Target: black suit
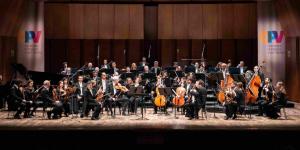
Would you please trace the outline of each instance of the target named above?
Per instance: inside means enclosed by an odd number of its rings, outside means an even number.
[[[237,103],[238,110],[240,114],[242,114],[244,110],[245,100],[245,94],[243,90],[241,89],[236,89],[234,90],[236,94],[235,99],[235,100]]]
[[[154,68],[156,67],[152,67],[151,70],[151,72],[156,74],[156,75],[160,74],[161,70],[161,68],[159,67]]]
[[[79,107],[80,102],[83,103],[84,101],[84,95],[86,88],[86,84],[82,82],[81,86],[82,85],[81,87],[80,84],[77,82],[75,85],[76,89],[75,94],[76,97],[72,99],[71,100],[71,105],[70,109],[72,113],[77,114],[80,106]]]
[[[24,111],[26,103],[25,105],[25,103],[22,98],[23,96],[18,86],[16,85],[14,85],[10,90],[10,100],[13,110],[17,110],[16,115],[15,113],[15,118],[20,118],[20,116],[19,115]]]
[[[115,106],[119,106],[117,107],[122,108],[122,114],[125,115],[126,108],[128,107],[129,100],[125,93],[123,93],[119,90],[115,90],[113,84],[109,84],[108,89],[107,87],[107,92],[108,94],[113,96],[113,97],[117,96],[116,99],[117,100],[113,100],[110,96],[110,98],[108,98],[106,103],[108,104],[111,114],[111,115],[115,115]],[[114,107],[114,112],[112,111],[112,107]]]
[[[187,102],[185,106],[186,106],[187,110],[187,117],[189,117],[191,119],[196,118],[194,119],[198,119],[198,117],[199,107],[204,108],[205,108],[206,98],[207,91],[206,90],[204,87],[199,87],[201,88],[195,88],[195,90],[191,90],[190,93],[191,97],[190,101]]]
[[[24,116],[25,118],[29,116],[29,115],[33,116],[33,114],[36,110],[37,108],[37,104],[35,100],[34,99],[34,93],[35,91],[33,87],[32,89],[26,88],[24,92],[26,101],[26,106]],[[31,107],[33,108],[31,112],[30,111]]]
[[[87,89],[85,92],[84,96],[85,98],[84,97],[85,102],[83,112],[85,112],[86,117],[87,116],[89,111],[91,110],[89,109],[94,109],[94,111],[92,115],[92,119],[97,119],[99,117],[101,108],[101,104],[100,103],[96,101],[96,93],[97,91],[93,89],[91,90]]]
[[[53,119],[58,119],[58,116],[61,116],[63,109],[63,105],[61,101],[59,101],[53,102],[52,95],[53,95],[50,91],[50,90],[44,87],[43,87],[41,91],[41,99],[43,100],[44,104],[44,109],[48,107],[49,106],[53,106],[53,109],[51,111],[47,112],[49,120],[50,118],[51,120],[51,115],[53,112]]]

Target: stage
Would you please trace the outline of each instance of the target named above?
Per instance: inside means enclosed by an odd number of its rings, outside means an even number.
[[[153,108],[147,108],[147,111],[143,118],[149,120],[140,120],[142,116],[139,109],[137,115],[122,116],[117,113],[116,117],[112,118],[105,110],[101,115],[100,120],[93,120],[89,117],[82,118],[75,116],[63,117],[57,120],[49,120],[45,117],[43,117],[42,111],[37,111],[36,116],[32,118],[22,119],[18,120],[13,118],[13,111],[8,116],[8,112],[4,110],[0,112],[0,129],[3,130],[84,130],[155,130],[300,130],[300,103],[295,103],[295,108],[286,108],[287,119],[286,120],[282,112],[282,115],[279,119],[275,120],[265,117],[257,116],[253,113],[249,119],[249,115],[245,116],[238,115],[237,120],[224,120],[225,113],[215,113],[215,118],[213,112],[207,112],[207,119],[201,117],[201,112],[199,112],[199,120],[189,120],[178,112],[177,115],[178,119],[175,119],[175,115],[171,108],[168,109],[169,114],[167,115],[163,112],[158,112],[158,114],[153,114]],[[117,108],[115,112],[119,112]]]

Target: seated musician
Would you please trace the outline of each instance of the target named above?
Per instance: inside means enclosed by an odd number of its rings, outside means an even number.
[[[26,105],[25,109],[24,118],[32,118],[30,117],[34,116],[34,112],[35,112],[37,108],[37,104],[34,99],[35,90],[33,86],[34,84],[33,80],[29,80],[26,87],[24,92],[26,101]],[[32,107],[32,111],[31,109]]]
[[[232,83],[230,88],[228,88],[225,92],[225,100],[223,104],[225,109],[225,113],[226,115],[224,119],[227,120],[230,118],[235,119],[237,118],[236,111],[237,113],[237,103],[236,94],[234,90],[236,85],[234,84],[236,83]]]
[[[21,83],[23,83],[19,80],[15,80],[13,85],[10,90],[10,98],[9,105],[10,109],[15,110],[16,110],[16,114],[14,115],[14,119],[21,119],[20,114],[25,110],[26,100],[23,98],[25,98],[22,92],[23,92],[22,86],[21,88]]]
[[[89,79],[96,81],[97,86],[98,85],[100,81],[100,78],[98,77],[98,73],[95,69],[95,71],[93,71],[92,77]]]
[[[93,120],[98,120],[99,118],[101,107],[101,103],[96,100],[97,95],[97,91],[94,89],[93,88],[92,82],[90,80],[87,84],[87,90],[86,90],[84,95],[85,105],[83,111],[87,117],[88,115],[88,114],[90,110],[90,109],[94,109],[94,111],[91,118]]]
[[[154,64],[152,68],[151,67],[151,72],[156,74],[156,75],[160,74],[161,70],[161,68],[159,66],[159,62],[158,61],[154,61]]]
[[[265,85],[263,86],[262,95],[263,95],[261,100],[260,98],[258,101],[258,105],[259,111],[257,116],[263,116],[263,114],[266,114],[266,108],[268,104],[272,102],[273,92],[273,85],[271,83],[271,79],[269,78],[265,78]]]
[[[170,87],[172,84],[171,80],[168,76],[168,73],[164,71],[163,73],[162,71],[162,76],[157,76],[156,88],[163,88]],[[164,94],[164,98],[166,102],[165,101],[165,106],[161,107],[163,111],[167,114],[168,114],[167,110],[169,105],[170,105],[170,101],[169,98],[171,97],[165,97],[165,96]],[[154,112],[154,114],[157,114],[158,106],[155,105],[155,99],[153,99]],[[156,96],[156,97],[161,95],[161,93],[157,93],[158,92],[160,91],[156,91]]]
[[[149,65],[146,59],[146,57],[142,57],[142,60],[139,64],[140,67],[148,66]]]
[[[189,98],[185,105],[186,109],[187,109],[187,113],[186,117],[187,117],[190,119],[188,120],[197,119],[199,118],[198,115],[200,109],[198,108],[205,108],[206,98],[206,90],[204,86],[204,82],[201,80],[197,80],[190,92]]]
[[[269,118],[274,119],[276,119],[281,116],[277,113],[281,110],[277,108],[280,105],[284,107],[286,104],[286,91],[284,85],[282,81],[280,81],[276,83],[275,89],[273,89],[273,98],[272,102],[267,105],[266,108],[266,114]]]
[[[125,73],[131,73],[130,67],[128,65],[125,70]]]
[[[113,75],[114,74],[119,72],[119,68],[118,70],[116,62],[112,62]]]
[[[72,94],[71,91],[72,88],[69,83],[69,79],[68,78],[64,78],[63,81],[63,89],[66,93],[66,95],[64,97],[64,101],[62,101],[63,105],[64,113],[67,118],[68,116],[68,115],[70,112],[70,94]]]
[[[144,66],[144,70],[143,73],[150,73],[149,66],[145,65],[147,66]]]
[[[112,116],[115,116],[115,107],[118,106],[121,110],[122,108],[122,115],[126,115],[126,109],[128,106],[129,99],[128,98],[126,95],[126,92],[128,92],[128,89],[124,86],[123,86],[119,83],[119,79],[116,75],[115,77],[112,77],[112,84],[108,85],[107,89],[107,93],[111,95],[107,100],[109,102],[107,102]]]
[[[137,96],[131,96],[129,100],[130,101],[130,105],[129,109],[130,107],[130,112],[133,113],[137,113],[137,108],[140,101],[142,100],[141,97]],[[137,77],[132,85],[133,86],[136,88],[140,88],[144,87],[140,84],[141,80],[141,77]]]
[[[133,71],[137,71],[137,67],[136,63],[132,63],[130,68],[132,72]]]
[[[244,111],[245,99],[245,95],[243,87],[243,83],[242,82],[238,82],[237,84],[236,82],[236,85],[234,89],[235,94],[236,93],[235,100],[237,103],[237,107],[239,108],[237,108],[239,113],[242,114]]]
[[[58,119],[60,115],[61,116],[63,109],[63,107],[61,101],[60,101],[58,96],[56,90],[53,90],[51,94],[50,87],[50,81],[46,80],[45,80],[43,84],[43,88],[41,90],[41,98],[44,102],[45,107],[52,106],[53,106],[52,110],[48,111],[47,113],[48,119]],[[53,118],[52,116],[53,113]]]
[[[238,67],[240,71],[240,74],[244,74],[246,72],[247,68],[245,65],[244,61],[239,61],[241,62],[237,65],[237,69]]]
[[[103,65],[101,65],[101,69],[110,69],[110,65],[109,67],[107,59],[104,59],[103,61]]]
[[[78,76],[78,82],[76,83],[75,84],[76,89],[75,94],[76,96],[74,104],[74,108],[72,107],[74,110],[71,111],[75,114],[78,114],[78,104],[79,102],[83,102],[84,97],[84,93],[86,89],[86,85],[83,81],[83,76]]]
[[[67,75],[68,63],[67,62],[63,62],[63,65],[60,71],[60,74],[65,75]]]

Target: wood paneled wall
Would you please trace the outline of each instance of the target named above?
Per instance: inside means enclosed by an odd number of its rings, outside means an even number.
[[[3,75],[3,79],[5,82],[11,79],[12,72],[11,68],[11,64],[16,62],[16,57],[17,43],[17,39],[14,37],[8,37],[0,36],[0,74]]]
[[[144,39],[144,14],[143,5],[139,4],[45,4],[45,30],[46,38],[59,39]]]
[[[0,36],[11,36],[9,37],[15,36],[13,37],[17,36],[17,34],[22,22],[22,18],[23,18],[25,13],[24,13],[27,8],[27,4],[28,4],[26,0],[1,0],[0,3]]]
[[[97,48],[99,42],[100,48],[100,64],[106,59],[116,61],[119,67],[122,68],[129,65],[133,62],[139,62],[143,56],[148,57],[148,53],[149,43],[152,43],[150,63],[157,59],[162,66],[169,66],[175,61],[179,62],[182,66],[190,63],[190,61],[182,61],[182,59],[187,58],[200,59],[201,57],[202,48],[204,41],[207,45],[207,50],[204,54],[204,56],[208,61],[209,64],[214,65],[219,61],[224,61],[225,63],[228,59],[232,59],[234,66],[241,60],[244,60],[247,66],[251,68],[257,64],[257,41],[254,39],[243,39],[235,40],[231,39],[201,40],[192,40],[188,39],[178,40],[173,39],[155,40],[105,40],[98,40],[86,39],[82,40],[76,39],[47,39],[45,47],[46,53],[46,71],[53,72],[57,72],[61,66],[63,61],[67,61],[71,66],[79,68],[81,66],[89,62],[97,65]]]
[[[247,39],[256,38],[257,34],[257,27],[256,4],[246,3],[248,4],[160,4],[158,8],[158,38],[161,39]]]

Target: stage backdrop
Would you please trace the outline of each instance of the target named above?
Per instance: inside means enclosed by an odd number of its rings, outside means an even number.
[[[28,70],[39,71],[44,71],[44,37],[44,4],[43,0],[31,0],[29,1],[28,2],[28,6],[25,12],[23,13],[25,13],[21,27],[18,33],[18,45],[17,62],[24,65]]]
[[[258,17],[258,63],[263,66],[263,70],[265,73],[266,77],[271,77],[274,83],[280,80],[283,81],[285,80],[285,33],[280,23],[277,14],[281,12],[276,12],[273,2],[257,2]]]

